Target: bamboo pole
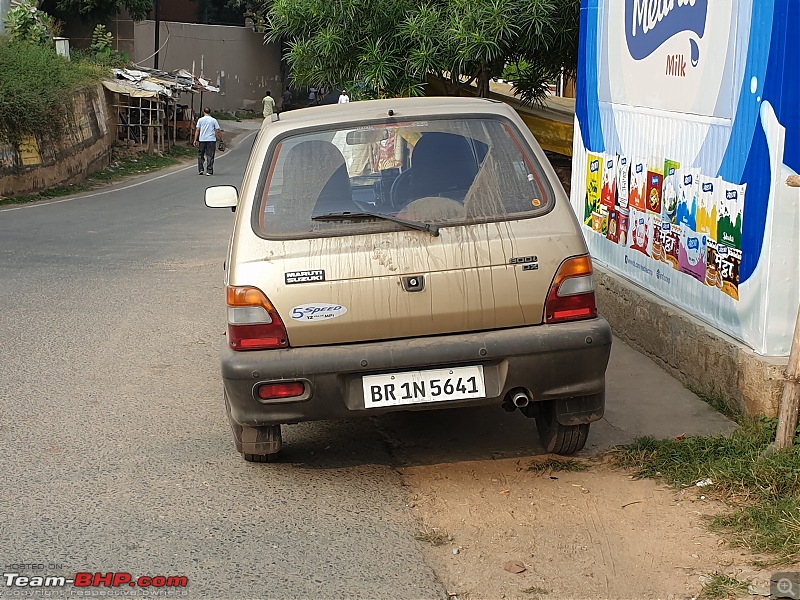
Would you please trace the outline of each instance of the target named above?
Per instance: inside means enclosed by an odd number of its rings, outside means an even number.
[[[786,377],[781,401],[778,424],[774,446],[778,450],[789,447],[793,445],[798,423],[798,417],[800,413],[800,310],[799,308],[786,373]],[[788,179],[786,183],[792,187],[800,187],[800,177],[794,176]]]

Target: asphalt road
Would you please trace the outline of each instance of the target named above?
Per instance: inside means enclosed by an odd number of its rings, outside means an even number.
[[[254,133],[244,131],[232,149],[219,155],[214,178],[199,177],[193,164],[78,197],[0,210],[0,572],[27,576],[119,572],[148,576],[186,576],[189,585],[172,597],[229,599],[270,598],[437,599],[447,595],[413,535],[420,529],[407,502],[409,495],[397,467],[527,456],[541,453],[532,420],[494,408],[395,414],[370,419],[285,426],[282,463],[249,465],[235,453],[222,402],[218,355],[225,326],[223,264],[233,213],[203,207],[203,191],[209,184],[239,184]],[[646,435],[664,436],[722,431],[732,426],[645,357],[616,340],[609,369],[606,418],[593,425],[585,455]],[[0,578],[0,597],[32,597],[33,588],[12,588]],[[100,591],[144,597],[143,589],[124,587]],[[45,596],[72,598],[85,590],[68,587]]]
[[[235,453],[222,402],[218,355],[225,323],[222,267],[233,213],[204,208],[202,197],[207,184],[240,184],[252,134],[236,147],[218,156],[214,178],[199,177],[194,166],[118,186],[112,193],[0,210],[0,573],[43,575],[114,571],[142,575],[187,576],[189,598],[443,598],[445,591],[421,555],[404,485],[395,469],[387,439],[370,421],[300,425],[284,429],[288,462],[275,465],[249,465]],[[0,580],[0,597],[11,597],[14,590]]]

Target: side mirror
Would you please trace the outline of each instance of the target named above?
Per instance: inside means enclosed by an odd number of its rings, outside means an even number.
[[[204,198],[206,206],[210,208],[230,208],[234,212],[238,202],[238,192],[235,186],[222,185],[210,187],[206,189]]]

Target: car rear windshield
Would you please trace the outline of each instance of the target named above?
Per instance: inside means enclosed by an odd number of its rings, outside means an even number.
[[[298,238],[346,235],[397,230],[403,226],[387,220],[369,217],[363,213],[379,214],[446,227],[532,217],[549,212],[554,202],[553,189],[547,176],[524,139],[510,122],[503,119],[459,118],[397,123],[379,123],[361,127],[308,131],[282,138],[268,154],[253,214],[253,227],[264,238]],[[347,215],[358,213],[358,218],[347,219]]]

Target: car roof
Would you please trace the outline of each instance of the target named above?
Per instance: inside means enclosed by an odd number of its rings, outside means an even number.
[[[393,118],[400,120],[438,116],[473,114],[485,114],[508,115],[509,107],[503,102],[482,98],[441,97],[399,98],[361,101],[339,104],[325,105],[293,110],[281,113],[273,121],[264,123],[274,134],[295,129],[329,124],[376,120],[388,118],[389,109],[393,111]]]

